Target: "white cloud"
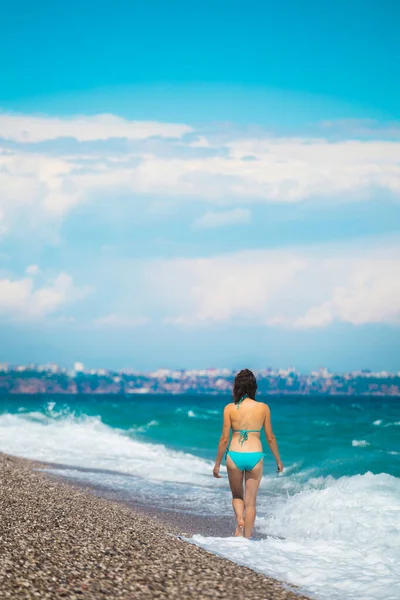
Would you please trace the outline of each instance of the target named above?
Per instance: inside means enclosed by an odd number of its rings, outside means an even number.
[[[154,136],[173,138],[180,138],[186,133],[192,132],[192,128],[188,125],[150,121],[132,121],[110,114],[102,114],[93,116],[79,115],[68,117],[46,117],[0,113],[0,138],[17,142],[27,143],[38,142],[60,138],[74,138],[79,141],[98,140],[104,140],[112,138],[145,139]]]
[[[187,259],[175,259],[152,262],[147,278],[148,284],[163,290],[162,299],[163,305],[168,313],[165,317],[165,321],[181,324],[224,322],[236,319],[263,322],[270,309],[279,299],[279,294],[287,289],[295,275],[303,270],[306,265],[305,260],[293,254],[261,251],[245,251],[209,258]]]
[[[400,139],[400,128],[399,123],[391,122],[382,123],[376,120],[370,119],[340,119],[333,121],[324,121],[319,124],[320,130],[327,134],[345,137],[356,137],[382,139]]]
[[[39,320],[56,312],[66,304],[77,300],[85,296],[90,291],[88,287],[83,288],[79,288],[75,286],[71,277],[65,273],[61,273],[53,279],[44,283],[42,286],[37,285],[32,277],[28,276],[20,279],[12,278],[4,278],[0,279],[0,317],[6,317],[16,320],[26,321],[27,320]]]
[[[251,202],[297,202],[311,198],[330,198],[335,200],[348,201],[352,199],[367,198],[378,188],[400,195],[400,142],[345,142],[331,143],[321,140],[271,140],[244,140],[228,143],[229,155],[194,158],[170,157],[151,155],[142,155],[139,164],[119,164],[115,169],[105,168],[72,178],[78,189],[99,186],[106,188],[119,187],[138,194],[155,194],[166,197],[195,197],[209,202],[235,205],[244,198]],[[252,153],[257,159],[253,161],[242,160],[242,156]]]
[[[198,148],[208,148],[212,147],[208,139],[203,135],[199,135],[201,136],[197,136],[195,140],[188,143],[188,146]]]
[[[5,221],[5,215],[3,210],[0,205],[0,236],[5,233],[6,229],[4,221]]]
[[[162,302],[165,322],[186,326],[224,322],[300,328],[322,327],[338,322],[360,325],[370,323],[383,323],[400,324],[400,243],[393,246],[381,246],[375,243],[371,246],[338,246],[333,254],[332,248],[321,246],[316,248],[275,251],[264,250],[240,252],[207,258],[187,259],[175,259],[152,262],[147,275],[147,295],[156,294],[156,289],[163,289]]]
[[[313,198],[326,202],[348,202],[352,200],[368,199],[378,189],[400,196],[400,142],[345,142],[329,143],[323,140],[270,140],[241,140],[226,144],[229,154],[225,156],[183,157],[142,154],[139,161],[118,162],[112,169],[109,165],[70,178],[78,189],[124,190],[136,194],[151,194],[173,199],[193,197],[204,202],[234,206],[239,202],[268,202],[291,203]],[[241,159],[250,153],[257,158],[252,161]]]
[[[35,265],[30,265],[26,268],[25,272],[29,275],[34,275],[38,274],[40,270],[38,266],[38,265],[33,264]]]
[[[34,230],[41,236],[41,230],[50,230],[50,235],[54,238],[54,230],[50,225],[59,222],[60,218],[74,206],[85,199],[85,191],[70,180],[70,173],[73,167],[66,159],[45,156],[40,154],[14,152],[0,153],[0,213],[3,217],[0,223],[3,234]]]
[[[100,266],[102,286],[108,290],[118,287],[113,294],[108,294],[109,312],[91,321],[97,328],[109,329],[141,327],[155,321],[168,323],[180,327],[212,327],[216,324],[305,329],[326,327],[336,323],[347,323],[356,326],[372,323],[400,325],[400,239],[392,243],[381,239],[372,239],[352,244],[323,245],[277,250],[248,250],[207,257],[148,260],[142,259],[115,261]],[[61,273],[53,279],[43,281],[43,273],[31,264],[23,278],[0,277],[0,316],[19,321],[63,317],[63,307],[85,296],[91,290],[76,287],[69,275]],[[100,295],[93,299],[93,306],[100,307]]]
[[[94,320],[94,324],[99,326],[112,327],[124,327],[128,328],[141,326],[149,323],[150,319],[146,317],[126,317],[113,313],[111,313],[105,316],[101,317]]]
[[[303,315],[294,321],[294,327],[315,327],[328,325],[334,321],[339,321],[359,325],[369,323],[400,323],[400,247],[396,258],[386,257],[352,260],[347,268],[337,260],[327,260],[325,264],[328,272],[343,270],[343,280],[341,284],[333,287],[329,299],[318,305],[312,307]]]
[[[215,212],[216,211],[208,211],[193,223],[194,228],[217,228],[227,226],[250,223],[251,217],[251,212],[247,209],[236,208],[231,210]]]
[[[272,138],[261,139],[235,140],[226,144],[230,150],[231,172],[235,170],[249,187],[248,194],[284,202],[292,202],[314,197],[323,197],[339,198],[346,193],[346,201],[363,196],[368,197],[372,190],[378,188],[385,189],[395,194],[400,194],[400,143],[383,141],[345,141],[331,142],[321,139],[298,139]],[[241,168],[239,162],[244,155],[254,155],[258,160],[245,162]],[[246,190],[242,184],[242,194]]]
[[[379,189],[400,198],[400,141],[378,140],[349,140],[329,141],[317,138],[292,138],[274,137],[266,133],[256,138],[239,138],[225,130],[222,142],[214,134],[195,133],[189,125],[128,121],[112,115],[104,115],[63,118],[0,114],[0,137],[15,140],[17,144],[0,143],[0,235],[34,231],[36,236],[56,240],[59,225],[67,214],[80,204],[89,202],[94,215],[98,209],[96,203],[99,197],[122,195],[129,205],[148,195],[157,196],[159,202],[169,203],[186,202],[191,199],[221,208],[221,212],[210,209],[195,223],[194,227],[215,227],[248,221],[249,213],[243,204],[260,203],[293,203],[314,198],[322,204],[367,200]],[[147,141],[151,135],[165,136],[162,145],[142,146],[137,144],[124,150],[103,147],[97,154],[94,146],[89,157],[75,148],[73,152],[62,136],[72,136],[81,141],[108,140],[117,137]],[[60,144],[56,154],[46,145],[32,147],[32,143],[58,139]],[[205,154],[193,155],[193,150],[207,150]],[[127,206],[127,214],[132,214],[132,206]],[[187,131],[193,134],[185,138]]]

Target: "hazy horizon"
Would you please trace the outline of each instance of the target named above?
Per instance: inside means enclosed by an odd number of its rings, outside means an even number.
[[[324,365],[319,365],[307,371],[298,369],[295,365],[267,365],[256,368],[245,364],[237,368],[224,365],[220,365],[194,366],[186,368],[181,366],[172,366],[160,365],[152,369],[145,370],[137,369],[133,366],[117,367],[110,367],[106,365],[90,366],[80,361],[70,364],[62,364],[52,361],[41,363],[31,361],[26,363],[13,363],[6,361],[0,362],[0,370],[6,366],[10,369],[22,367],[26,369],[46,369],[50,370],[56,366],[61,370],[68,373],[79,372],[90,373],[91,371],[128,372],[148,374],[156,373],[160,371],[204,371],[229,371],[234,373],[243,368],[250,368],[256,373],[264,371],[271,371],[274,373],[285,371],[290,372],[295,372],[301,375],[309,375],[312,373],[324,372],[325,370],[329,373],[335,375],[364,372],[365,373],[387,373],[391,375],[397,375],[400,371],[399,369],[392,371],[387,369],[383,369],[376,371],[367,367],[357,369],[342,371],[331,370],[330,368]]]

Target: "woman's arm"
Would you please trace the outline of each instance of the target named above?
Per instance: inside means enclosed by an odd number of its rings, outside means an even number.
[[[270,449],[276,459],[278,472],[283,472],[283,465],[280,458],[277,442],[272,429],[270,410],[267,405],[267,409],[264,424],[264,428],[267,441]]]
[[[214,477],[220,478],[219,471],[221,462],[229,442],[229,439],[231,424],[228,405],[224,408],[223,419],[223,424],[222,433],[219,441],[217,454],[215,464],[213,471]]]

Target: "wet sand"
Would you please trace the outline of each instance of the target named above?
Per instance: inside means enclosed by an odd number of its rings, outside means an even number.
[[[159,598],[193,599],[200,598],[271,600],[306,600],[305,596],[299,594],[280,583],[180,539],[178,535],[190,535],[195,532],[207,535],[231,535],[231,523],[222,519],[217,521],[170,511],[161,511],[119,501],[109,491],[79,486],[34,469],[47,467],[39,463],[0,454],[0,598],[21,599],[123,599],[135,600]]]

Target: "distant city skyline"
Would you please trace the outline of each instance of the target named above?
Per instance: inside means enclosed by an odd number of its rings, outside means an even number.
[[[185,368],[183,367],[167,367],[163,366],[145,371],[131,367],[120,368],[102,367],[90,367],[79,361],[77,361],[70,365],[60,364],[51,361],[43,364],[32,362],[21,364],[6,362],[0,362],[0,372],[17,371],[23,372],[28,371],[77,374],[81,373],[103,375],[110,373],[119,373],[142,374],[151,375],[157,377],[165,376],[177,373],[195,374],[197,375],[213,373],[215,375],[231,375],[237,372],[237,369],[224,366],[214,366]],[[301,375],[317,375],[323,377],[328,377],[334,375],[352,374],[353,375],[361,374],[365,376],[371,375],[384,377],[393,375],[400,376],[400,364],[398,369],[393,371],[387,370],[374,371],[368,368],[357,369],[341,372],[331,370],[325,366],[320,366],[309,371],[302,371],[293,365],[283,366],[274,366],[269,365],[259,368],[253,368],[254,374],[267,373],[278,375],[287,376],[293,373]]]
[[[263,1],[189,4],[177,0],[167,4],[160,2],[78,3],[74,0],[64,6],[39,2],[33,12],[29,2],[6,6],[0,26],[0,52],[5,58],[0,85],[0,362],[71,364],[79,360],[90,368],[193,368],[214,365],[233,369],[288,365],[306,373],[323,365],[338,373],[363,369],[398,372],[400,351],[400,84],[398,76],[400,4],[391,0],[331,4]]]
[[[124,395],[137,394],[231,394],[235,371],[226,368],[196,369],[161,369],[144,373],[128,369],[121,371],[102,369],[86,369],[82,363],[76,362],[72,369],[61,368],[55,364],[36,366],[32,365],[11,367],[0,363],[0,395],[27,394],[33,395],[42,394],[62,395],[71,394],[105,395],[110,394]],[[283,395],[281,394],[332,396],[336,395],[357,396],[400,396],[400,370],[396,373],[361,371],[341,374],[331,373],[326,367],[305,375],[292,368],[284,369],[267,369],[254,370],[257,377],[257,394],[262,395]]]

